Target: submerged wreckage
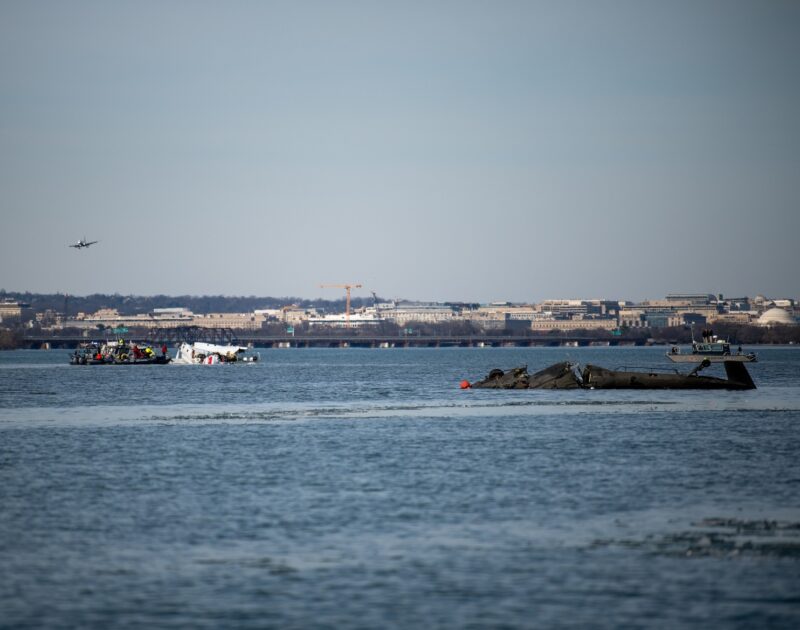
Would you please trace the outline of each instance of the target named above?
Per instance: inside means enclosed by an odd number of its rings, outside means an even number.
[[[724,361],[724,366],[727,379],[702,375],[698,373],[712,363],[705,359],[687,374],[655,370],[645,371],[614,370],[587,364],[582,370],[578,365],[567,362],[557,363],[533,374],[528,373],[527,366],[514,368],[506,371],[494,369],[483,379],[474,383],[462,380],[461,389],[471,388],[502,389],[714,389],[743,390],[756,389],[755,384],[743,363],[739,361]]]

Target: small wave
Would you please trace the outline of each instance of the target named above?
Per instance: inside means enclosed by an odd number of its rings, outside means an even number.
[[[655,554],[690,558],[697,557],[718,557],[731,558],[751,556],[774,557],[800,559],[800,522],[785,521],[766,519],[750,520],[724,517],[710,517],[691,523],[691,529],[670,532],[656,537],[650,536],[638,539],[597,539],[589,546],[596,547],[619,546],[632,549],[638,549]]]
[[[193,413],[155,414],[146,419],[154,422],[173,421],[221,422],[238,421],[249,422],[268,421],[287,421],[304,419],[347,418],[370,418],[394,416],[439,416],[445,413],[451,415],[489,413],[493,414],[516,408],[546,409],[551,408],[560,409],[634,407],[646,406],[650,409],[656,404],[670,405],[675,404],[670,402],[636,401],[615,402],[609,401],[562,401],[558,402],[534,401],[503,402],[484,404],[442,403],[394,404],[377,404],[357,406],[350,405],[341,407],[331,406],[299,408],[290,408],[248,409]]]
[[[488,406],[509,407],[564,406],[568,407],[573,406],[595,407],[610,406],[631,406],[654,405],[673,405],[678,403],[674,401],[634,400],[626,400],[622,401],[614,400],[573,400],[557,401],[553,400],[541,401],[510,401]]]
[[[195,404],[100,405],[77,407],[40,406],[20,407],[0,406],[0,428],[47,426],[106,426],[135,423],[260,423],[339,419],[373,420],[395,418],[465,419],[472,417],[530,417],[603,414],[632,415],[643,413],[688,413],[721,414],[727,417],[742,414],[797,414],[792,405],[785,406],[775,405],[774,399],[753,400],[751,404],[740,400],[661,398],[651,401],[640,397],[630,400],[608,397],[570,397],[562,401],[552,396],[545,397],[504,399],[467,396],[451,399],[387,401],[373,401],[309,403],[277,402],[273,403]],[[55,394],[42,388],[35,396],[46,401]]]

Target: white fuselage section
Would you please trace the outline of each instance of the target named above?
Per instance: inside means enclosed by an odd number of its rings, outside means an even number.
[[[239,353],[243,352],[247,349],[241,346],[227,345],[220,345],[201,342],[197,342],[193,344],[185,343],[181,344],[177,353],[173,360],[174,363],[183,364],[215,364],[236,361]]]

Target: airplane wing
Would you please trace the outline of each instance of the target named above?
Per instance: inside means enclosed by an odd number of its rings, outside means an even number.
[[[87,247],[94,244],[98,243],[100,241],[93,241],[89,242],[85,242],[84,245],[85,246]]]

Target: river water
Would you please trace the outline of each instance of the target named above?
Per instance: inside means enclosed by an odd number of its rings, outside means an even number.
[[[67,350],[0,352],[0,628],[164,628],[484,628],[635,627],[798,628],[800,618],[800,349],[758,348],[759,362],[748,366],[759,389],[745,392],[459,390],[461,379],[478,380],[492,368],[527,364],[531,372],[565,359],[609,367],[667,365],[663,348],[477,349],[262,349],[260,363],[212,366],[69,366]]]

